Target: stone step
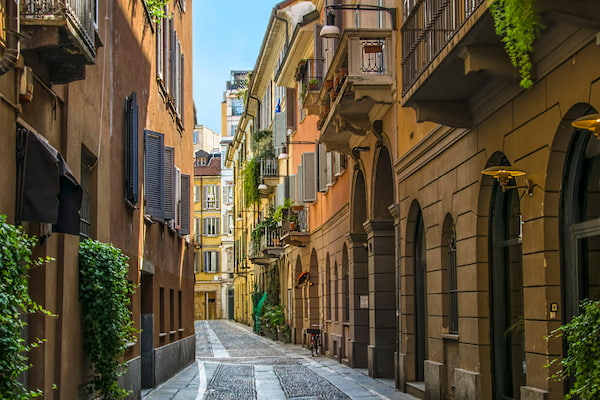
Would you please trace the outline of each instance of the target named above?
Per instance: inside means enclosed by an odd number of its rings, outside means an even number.
[[[421,381],[422,382],[407,382],[405,385],[405,392],[419,399],[425,399],[425,383]]]

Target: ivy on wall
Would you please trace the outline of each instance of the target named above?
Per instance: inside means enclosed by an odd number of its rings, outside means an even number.
[[[251,159],[246,162],[242,171],[242,176],[244,197],[246,208],[253,204],[259,201],[260,195],[258,188],[259,182],[259,166],[256,158]]]
[[[533,66],[531,59],[531,55],[533,51],[533,43],[540,35],[544,27],[541,22],[539,13],[535,6],[536,0],[494,0],[490,7],[490,11],[494,20],[496,32],[501,38],[512,65],[517,68],[521,77],[520,85],[524,88],[530,88],[533,84],[531,77]]]
[[[565,399],[576,398],[582,400],[592,400],[600,398],[600,301],[582,300],[580,307],[581,313],[573,318],[566,324],[553,331],[550,337],[557,338],[562,337],[566,339],[567,347],[567,353],[561,361],[554,360],[545,367],[549,367],[558,364],[562,369],[551,377],[558,380],[565,380],[570,379],[572,386],[565,395]]]
[[[168,0],[145,0],[145,4],[151,19],[155,23],[159,21],[163,18],[168,17],[165,13],[165,6],[168,2]]]
[[[37,339],[30,345],[21,335],[27,324],[24,319],[25,315],[38,312],[48,315],[53,315],[34,301],[29,294],[29,271],[31,267],[39,266],[52,259],[32,259],[32,248],[37,244],[37,238],[29,236],[19,227],[6,223],[6,215],[0,215],[0,398],[21,400],[39,397],[43,394],[40,390],[30,391],[19,381],[19,376],[29,369],[28,353],[31,349],[39,346],[44,340]]]
[[[89,239],[80,243],[79,253],[80,259],[80,300],[82,304],[84,333],[85,335],[84,350],[90,361],[92,374],[89,390],[100,395],[106,400],[120,399],[128,395],[129,391],[120,388],[117,381],[125,372],[126,363],[122,359],[129,343],[135,341],[137,332],[134,328],[129,307],[130,295],[134,293],[134,285],[128,280],[129,260],[120,250],[112,245]]]

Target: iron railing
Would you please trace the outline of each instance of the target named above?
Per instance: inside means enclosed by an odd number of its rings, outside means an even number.
[[[93,55],[95,52],[95,35],[97,15],[97,6],[95,0],[26,0],[21,2],[20,16],[25,19],[35,19],[47,21],[52,19],[65,18],[76,30]]]
[[[261,177],[278,177],[278,159],[259,159],[259,169]]]
[[[293,232],[308,232],[307,213],[305,207],[301,210],[284,210],[284,215],[282,220],[282,224],[281,231],[282,236],[288,235]]]
[[[257,240],[250,240],[249,245],[249,254],[250,258],[263,257],[267,256],[266,251],[269,248],[281,247],[281,229],[280,225],[275,227],[270,227],[258,228],[262,230],[260,233],[251,235]]]
[[[435,58],[476,9],[482,4],[485,0],[418,0],[401,28],[403,45],[402,69],[403,77],[403,96],[410,89]]]

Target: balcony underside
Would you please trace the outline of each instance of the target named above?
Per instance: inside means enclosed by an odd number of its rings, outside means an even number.
[[[308,232],[290,231],[290,232],[282,236],[282,240],[285,245],[289,245],[297,247],[305,247],[310,241],[310,233]]]
[[[331,107],[329,114],[322,127],[319,142],[324,143],[329,151],[336,151],[346,154],[350,154],[355,142],[360,142],[371,130],[373,122],[380,119],[390,107],[393,101],[392,86],[392,78],[388,76],[381,76],[377,77],[348,77],[335,101]]]
[[[40,21],[39,19],[21,18],[21,31],[26,37],[21,40],[22,52],[26,58],[32,56],[47,64],[50,83],[63,84],[85,78],[85,66],[95,64],[96,49],[90,38],[84,39],[66,18],[55,17],[49,20]]]
[[[283,247],[268,247],[263,249],[261,254],[257,254],[250,256],[251,263],[262,265],[269,265],[276,261],[283,252]]]
[[[495,34],[494,25],[491,14],[483,7],[474,14],[475,21],[458,30],[452,39],[424,69],[412,85],[403,90],[402,105],[414,108],[419,122],[430,121],[457,128],[469,128],[524,89],[519,86],[520,77],[518,71],[511,65],[500,38]],[[552,4],[556,5],[552,12],[546,12],[542,15],[544,24],[547,28],[542,32],[542,37],[534,43],[533,65],[533,81],[545,75],[595,35],[596,30],[588,29],[583,25],[598,25],[600,6],[584,0],[580,3],[594,8],[596,17],[589,17],[584,21],[576,6],[574,14],[565,19],[565,10],[559,10],[557,6],[569,7],[576,2],[564,2],[544,0],[540,3],[546,11]]]

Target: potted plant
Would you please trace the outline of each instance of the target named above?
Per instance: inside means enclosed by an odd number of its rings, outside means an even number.
[[[308,89],[311,90],[317,90],[320,82],[320,80],[316,78],[311,78],[308,82]]]

